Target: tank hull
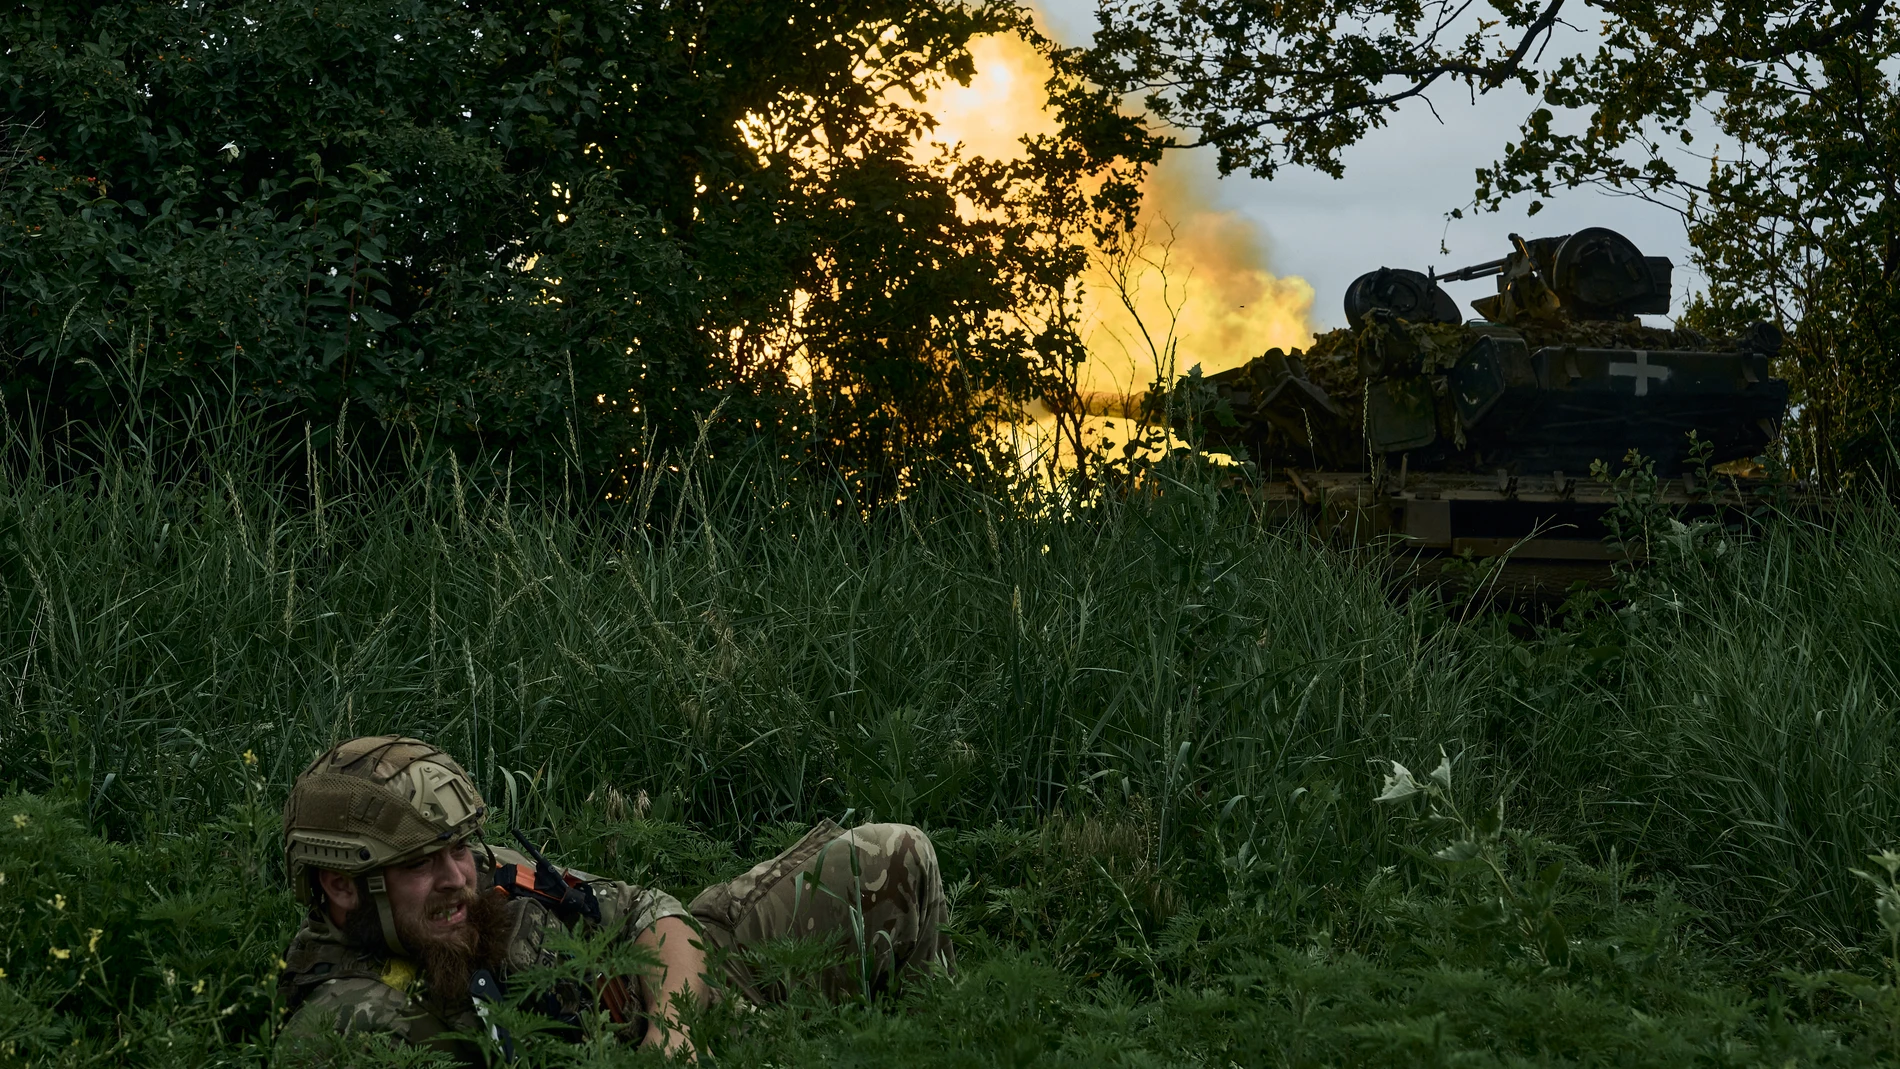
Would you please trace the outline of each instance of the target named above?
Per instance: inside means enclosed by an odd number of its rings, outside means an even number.
[[[1491,577],[1509,594],[1540,599],[1561,599],[1578,581],[1597,586],[1611,583],[1616,563],[1641,559],[1642,549],[1631,550],[1612,541],[1611,516],[1632,501],[1631,489],[1585,477],[1419,473],[1383,469],[1373,472],[1287,469],[1251,484],[1267,516],[1310,525],[1316,536],[1341,547],[1383,547],[1409,559],[1408,575],[1422,581],[1438,580],[1451,562],[1504,558]],[[1685,523],[1708,520],[1733,526],[1753,524],[1765,510],[1805,513],[1818,510],[1823,502],[1798,485],[1755,478],[1677,476],[1646,485],[1635,497]]]

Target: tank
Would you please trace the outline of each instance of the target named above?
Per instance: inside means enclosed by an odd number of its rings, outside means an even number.
[[[1646,256],[1627,237],[1606,228],[1587,228],[1571,234],[1526,240],[1512,234],[1512,249],[1502,258],[1442,274],[1384,267],[1355,279],[1344,297],[1347,328],[1320,336],[1306,352],[1272,350],[1238,368],[1183,383],[1209,445],[1268,467],[1367,471],[1380,466],[1423,472],[1546,477],[1587,474],[1594,460],[1616,465],[1634,448],[1665,478],[1689,471],[1693,438],[1714,451],[1696,463],[1739,461],[1762,454],[1778,432],[1788,401],[1788,385],[1770,372],[1782,338],[1771,325],[1759,322],[1735,337],[1707,337],[1689,329],[1646,326],[1636,317],[1670,311],[1672,264],[1667,258]],[[1464,319],[1440,283],[1485,278],[1496,279],[1496,293],[1471,302],[1478,318]]]
[[[1306,351],[1269,351],[1236,369],[1178,380],[1171,411],[1193,413],[1207,447],[1257,464],[1262,478],[1251,481],[1272,506],[1318,519],[1320,531],[1339,542],[1382,542],[1417,550],[1423,568],[1447,556],[1507,557],[1504,575],[1519,589],[1557,597],[1575,580],[1604,581],[1611,562],[1633,551],[1612,539],[1606,518],[1632,488],[1687,517],[1746,517],[1769,492],[1785,498],[1788,486],[1750,478],[1752,459],[1766,453],[1787,410],[1788,385],[1771,374],[1782,336],[1762,322],[1731,338],[1645,325],[1636,317],[1668,313],[1673,266],[1666,258],[1645,256],[1627,237],[1602,227],[1513,243],[1505,257],[1443,274],[1385,267],[1357,278],[1344,295],[1348,327],[1319,336]],[[1465,319],[1440,283],[1494,277],[1497,291],[1470,303],[1477,317]],[[1641,453],[1637,483],[1592,475],[1623,472],[1631,450]]]

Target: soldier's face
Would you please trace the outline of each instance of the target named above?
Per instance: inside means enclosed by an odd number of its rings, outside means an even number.
[[[391,866],[385,869],[387,891],[399,934],[406,945],[419,949],[430,946],[453,946],[473,952],[474,931],[470,921],[470,907],[476,896],[476,872],[474,856],[465,843],[460,843],[405,864]]]

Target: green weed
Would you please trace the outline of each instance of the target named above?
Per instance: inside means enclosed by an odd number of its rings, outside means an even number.
[[[1155,1065],[1862,1063],[1892,1057],[1889,946],[1852,871],[1893,841],[1900,634],[1900,518],[1886,505],[1743,532],[1649,528],[1650,568],[1611,599],[1580,598],[1536,633],[1395,591],[1380,560],[1324,548],[1185,473],[1163,493],[1062,510],[936,489],[866,517],[836,504],[840,495],[757,468],[687,469],[664,492],[579,518],[446,473],[375,491],[277,484],[240,472],[160,480],[129,466],[80,481],[0,475],[0,873],[0,1059],[29,1064],[259,1063],[272,1041],[274,964],[297,918],[277,870],[273,812],[304,762],[338,736],[395,730],[438,739],[498,798],[502,768],[527,772],[522,823],[569,863],[687,893],[742,869],[820,816],[919,822],[933,830],[954,894],[964,974],[874,1005],[786,1007],[706,1029],[718,1064]],[[1457,757],[1458,788],[1427,775],[1412,798],[1375,802],[1393,765],[1440,749]],[[598,1044],[535,1057],[616,1064],[631,1053]]]

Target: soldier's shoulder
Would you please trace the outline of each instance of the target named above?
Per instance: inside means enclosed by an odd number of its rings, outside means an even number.
[[[408,1015],[409,998],[405,985],[399,986],[377,977],[347,976],[324,981],[313,986],[284,1029],[285,1036],[366,1032],[397,1032]]]
[[[352,976],[327,980],[314,986],[280,1031],[272,1057],[272,1069],[337,1069],[361,1064],[377,1052],[410,1047],[418,1037],[412,1034],[418,1021],[407,994],[376,978]]]

